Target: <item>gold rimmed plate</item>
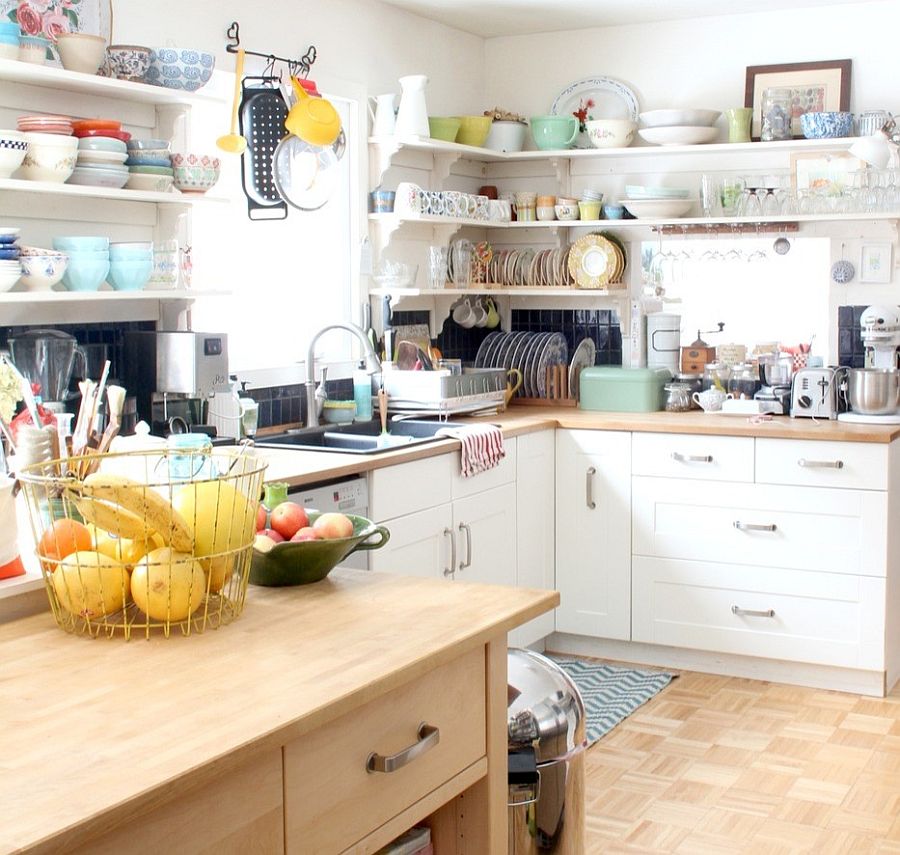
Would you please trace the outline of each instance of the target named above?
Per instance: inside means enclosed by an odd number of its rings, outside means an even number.
[[[587,289],[602,289],[609,283],[617,265],[614,245],[607,239],[597,234],[589,234],[580,238],[572,245],[568,260],[568,270],[577,287]]]

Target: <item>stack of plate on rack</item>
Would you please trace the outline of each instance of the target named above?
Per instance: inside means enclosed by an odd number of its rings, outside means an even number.
[[[569,274],[576,287],[587,289],[603,289],[612,284],[621,284],[626,262],[625,245],[613,234],[608,232],[588,234],[578,239],[570,248],[567,261]]]
[[[547,397],[547,368],[558,365],[568,365],[568,346],[564,335],[558,332],[550,333],[516,332],[492,332],[484,339],[477,352],[475,368],[515,368],[522,372],[523,382],[517,396],[539,398]]]
[[[531,248],[495,251],[488,265],[487,278],[490,283],[499,287],[569,287],[571,283],[566,268],[569,247],[554,249],[547,249],[536,251]]]
[[[681,217],[687,214],[697,200],[691,198],[689,189],[656,186],[625,185],[625,198],[619,202],[637,219],[654,218],[664,218]]]

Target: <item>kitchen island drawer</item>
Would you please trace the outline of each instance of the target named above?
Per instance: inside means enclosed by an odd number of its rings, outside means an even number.
[[[793,440],[758,438],[756,442],[756,481],[760,483],[876,490],[886,491],[888,483],[890,450],[892,445],[873,443]]]
[[[632,440],[632,474],[639,475],[720,481],[752,482],[754,477],[754,440],[750,437],[742,437],[634,432]]]
[[[727,653],[870,670],[884,670],[885,579],[764,567],[635,557],[632,570],[633,588],[632,637],[634,641]]]
[[[343,851],[486,755],[485,650],[480,647],[284,746],[286,853],[326,853]],[[395,764],[394,771],[369,771],[368,766],[376,755]]]
[[[680,479],[635,477],[632,482],[632,549],[634,555],[704,561],[716,561],[885,577],[887,564],[887,493],[753,484],[702,482]]]

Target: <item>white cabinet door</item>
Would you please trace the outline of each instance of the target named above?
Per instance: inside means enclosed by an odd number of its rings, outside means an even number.
[[[554,590],[555,583],[555,430],[546,430],[520,436],[517,441],[516,515],[517,519],[517,585],[523,587]],[[515,646],[527,646],[551,634],[554,629],[554,612],[550,611],[510,632],[510,643]]]
[[[383,548],[369,552],[369,569],[375,571],[381,571],[421,577],[439,577],[451,568],[452,540],[455,536],[451,506],[445,504],[384,522],[391,534],[390,540]]]
[[[623,432],[558,430],[557,434],[556,461],[556,583],[561,599],[556,618],[556,631],[619,639],[630,638],[631,538],[631,433]]]
[[[515,586],[517,557],[516,538],[516,491],[514,483],[475,494],[453,502],[453,516],[457,541],[457,570],[455,580]]]

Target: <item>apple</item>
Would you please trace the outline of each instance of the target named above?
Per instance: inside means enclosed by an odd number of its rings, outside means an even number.
[[[267,553],[279,542],[284,541],[279,537],[279,541],[277,541],[263,533],[258,533],[255,537],[253,547],[257,551],[263,553]]]
[[[291,539],[292,542],[297,542],[313,540],[319,540],[320,537],[317,531],[312,527],[307,526],[298,530]]]
[[[278,532],[285,539],[290,539],[300,529],[309,525],[308,515],[302,505],[287,501],[279,504],[271,511],[270,522],[271,528]]]
[[[323,513],[313,524],[313,528],[322,539],[334,539],[350,537],[353,533],[353,523],[348,517],[340,513]]]
[[[266,529],[267,519],[267,509],[261,504],[257,507],[256,524],[256,528],[257,532]]]
[[[270,529],[263,529],[258,532],[257,531],[257,535],[263,535],[270,539],[276,543],[282,542],[286,539],[277,531],[269,528]]]

